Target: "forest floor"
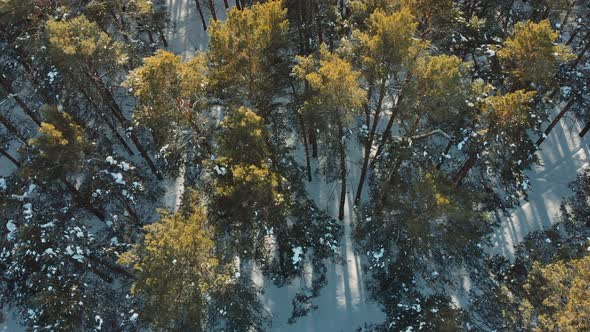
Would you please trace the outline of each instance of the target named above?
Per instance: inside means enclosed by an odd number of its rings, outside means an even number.
[[[353,138],[349,138],[350,152],[357,153],[348,156],[348,177],[345,216],[342,222],[344,230],[339,253],[342,257],[342,264],[328,262],[328,284],[322,289],[319,297],[312,300],[319,308],[300,318],[293,324],[286,323],[292,312],[292,300],[296,293],[310,283],[311,276],[307,274],[303,280],[297,280],[284,287],[278,288],[255,271],[254,280],[265,289],[264,303],[272,315],[271,331],[354,331],[365,323],[382,322],[384,315],[376,304],[370,300],[364,284],[362,265],[364,257],[354,250],[351,235],[354,216],[352,205],[360,173],[359,165],[362,161],[361,151]],[[543,143],[538,154],[542,163],[526,174],[530,180],[529,201],[523,201],[521,206],[500,217],[502,223],[491,236],[491,245],[486,249],[490,255],[501,254],[511,259],[514,258],[515,246],[530,232],[547,228],[558,221],[557,217],[562,199],[571,193],[568,184],[575,179],[577,172],[587,165],[589,153],[588,146],[588,138],[583,140],[579,138],[580,125],[571,118],[566,116],[558,124]],[[206,50],[208,38],[202,27],[196,8],[192,2],[180,0],[167,0],[175,30],[169,34],[170,50],[181,55],[190,57],[197,50]],[[325,209],[330,216],[336,218],[338,207],[339,183],[325,183],[314,174],[313,181],[307,184],[308,193],[320,208]],[[224,18],[222,1],[217,0],[218,16]],[[299,150],[298,159],[303,166],[305,161]],[[316,169],[315,161],[312,161],[312,170]],[[364,193],[370,191],[365,187]]]
[[[357,151],[349,157],[348,167],[349,171],[345,215],[343,222],[344,234],[340,246],[341,263],[327,262],[327,285],[322,289],[319,297],[312,300],[319,307],[293,324],[286,323],[292,312],[292,298],[312,279],[309,275],[286,286],[278,288],[255,271],[254,280],[265,288],[264,302],[268,311],[272,313],[271,331],[354,331],[365,323],[382,322],[384,315],[376,304],[370,301],[364,285],[362,265],[363,259],[353,248],[351,234],[354,217],[352,205],[360,171],[358,165],[361,159],[360,148],[351,146],[350,152]],[[579,139],[580,125],[566,115],[546,139],[538,153],[542,164],[526,174],[530,180],[529,200],[511,211],[509,215],[501,217],[501,224],[493,234],[487,251],[490,255],[501,254],[509,258],[514,258],[514,247],[530,232],[549,227],[556,222],[562,198],[571,194],[568,184],[575,179],[577,172],[588,164],[590,138]],[[194,1],[182,0],[167,0],[172,27],[167,35],[169,50],[185,57],[191,57],[195,51],[207,49],[208,35],[203,29]],[[338,206],[339,183],[325,183],[314,174],[314,181],[307,185],[309,195],[331,216],[336,217]],[[164,199],[167,206],[175,208],[183,190],[183,178],[168,180],[169,187]],[[9,314],[6,322],[0,324],[0,332],[8,331],[13,332],[24,331]],[[14,167],[4,158],[0,158],[0,176],[10,174]],[[223,1],[217,0],[218,18],[224,19]],[[356,140],[349,138],[350,143]]]

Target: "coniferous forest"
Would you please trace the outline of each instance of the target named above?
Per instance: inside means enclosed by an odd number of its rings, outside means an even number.
[[[0,331],[590,331],[590,140],[585,136],[590,128],[590,0],[0,0]]]

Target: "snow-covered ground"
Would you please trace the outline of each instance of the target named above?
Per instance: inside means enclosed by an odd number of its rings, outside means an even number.
[[[491,254],[501,254],[511,259],[514,259],[515,247],[530,232],[547,228],[558,221],[559,209],[563,198],[571,194],[568,184],[576,179],[576,174],[588,164],[590,153],[589,145],[590,135],[582,139],[578,135],[581,130],[580,125],[571,117],[566,115],[554,128],[547,138],[541,145],[538,154],[542,164],[526,174],[530,180],[529,201],[522,203],[520,207],[513,210],[509,216],[503,218],[502,224],[494,233],[492,237],[492,247],[487,251]]]
[[[342,257],[342,264],[328,263],[327,277],[328,283],[321,291],[320,296],[311,300],[319,308],[304,317],[299,318],[295,324],[287,324],[292,312],[292,299],[305,285],[310,286],[312,277],[307,273],[303,281],[298,280],[284,287],[278,288],[270,281],[265,279],[257,271],[253,272],[253,279],[265,289],[264,302],[267,310],[272,313],[271,331],[354,331],[365,323],[378,323],[386,318],[377,305],[369,301],[365,290],[360,257],[354,252],[351,237],[353,215],[352,204],[361,169],[355,165],[361,157],[357,146],[350,150],[357,152],[349,158],[349,170],[345,216],[343,222],[344,234],[339,253]],[[172,23],[177,29],[169,33],[169,50],[189,58],[197,50],[206,50],[208,39],[203,29],[194,2],[179,0],[168,0]],[[309,196],[314,199],[320,208],[326,209],[332,217],[337,218],[340,185],[336,183],[325,183],[314,176],[314,181],[307,185]],[[167,206],[176,206],[178,202],[171,203],[169,199],[180,196],[172,194],[181,191],[177,188],[166,191],[170,194]],[[225,17],[223,2],[217,0],[218,18]],[[183,182],[176,180],[175,185]],[[301,163],[305,162],[301,155]]]
[[[361,157],[359,148],[353,148],[355,154],[349,156],[349,178],[345,217],[343,221],[344,235],[340,248],[343,264],[328,264],[328,283],[321,291],[321,295],[312,302],[320,307],[290,326],[287,322],[292,310],[291,301],[296,293],[300,291],[303,283],[308,283],[312,276],[307,275],[304,281],[297,281],[280,289],[256,273],[254,277],[266,290],[264,301],[273,317],[271,331],[353,331],[367,322],[381,322],[385,317],[378,307],[370,302],[365,288],[361,266],[362,258],[354,252],[350,236],[353,219],[352,204],[360,170],[358,166]],[[529,232],[545,228],[556,222],[556,215],[563,197],[569,195],[568,183],[575,179],[576,173],[588,163],[588,138],[582,140],[577,136],[581,128],[570,118],[564,117],[541,146],[540,157],[543,164],[528,173],[531,184],[529,199],[505,218],[492,237],[492,247],[488,249],[491,254],[499,253],[511,258],[514,254],[514,245],[521,241]],[[208,37],[202,25],[193,0],[168,0],[168,6],[172,26],[167,35],[170,50],[185,57],[191,57],[195,51],[207,49]],[[337,183],[323,183],[314,176],[314,181],[307,188],[311,197],[333,217],[337,216],[339,188]],[[179,179],[170,179],[165,202],[168,206],[176,207],[181,194],[183,181]],[[0,323],[0,331],[24,331],[9,314],[7,322]],[[0,156],[0,176],[10,174],[14,169],[5,158]],[[223,1],[216,0],[218,17],[224,18]],[[207,18],[209,13],[205,10]]]

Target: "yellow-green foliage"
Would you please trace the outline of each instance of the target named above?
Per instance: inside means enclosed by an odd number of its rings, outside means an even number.
[[[374,75],[380,76],[389,74],[394,69],[401,70],[409,61],[413,60],[426,44],[414,38],[418,24],[414,17],[406,7],[399,11],[388,14],[381,10],[375,11],[370,17],[367,22],[367,27],[366,31],[355,30],[353,33],[353,39],[357,41],[360,49],[356,51],[361,54],[361,60],[364,67],[368,68],[369,72],[369,76]]]
[[[461,70],[462,62],[458,57],[451,55],[440,55],[438,56],[427,56],[419,58],[414,69],[413,74],[417,82],[416,90],[425,97],[436,99],[442,99],[461,89],[460,80],[462,76]]]
[[[207,219],[207,212],[196,192],[189,190],[186,196],[187,202],[183,204],[185,213],[170,214],[160,210],[160,220],[145,227],[145,239],[119,258],[119,263],[132,267],[136,278],[132,288],[132,293],[141,294],[144,301],[143,319],[151,322],[156,330],[175,330],[183,326],[189,326],[197,330],[204,330],[207,321],[208,297],[223,288],[230,281],[228,267],[222,265],[215,255],[214,232]]]
[[[83,128],[76,124],[72,118],[68,113],[58,111],[56,107],[45,106],[43,110],[46,120],[41,125],[39,129],[40,135],[29,142],[31,146],[31,164],[25,168],[27,171],[50,175],[64,175],[61,173],[76,171],[81,165],[84,152],[89,147],[84,137]]]
[[[520,22],[515,25],[513,36],[506,40],[502,49],[497,53],[499,58],[520,87],[524,87],[532,83],[543,86],[551,85],[553,81],[559,63],[572,59],[573,55],[568,48],[568,47],[562,44],[555,44],[560,34],[553,30],[548,19],[537,23],[530,21]]]
[[[60,67],[65,68],[75,67],[77,65],[81,65],[89,67],[94,71],[102,63],[114,63],[121,64],[127,61],[127,56],[124,51],[122,43],[114,41],[93,22],[89,21],[83,14],[70,19],[62,21],[50,20],[46,22],[46,28],[49,39],[49,48],[51,57]],[[81,70],[89,68],[71,68],[75,70]]]
[[[240,164],[240,163],[260,166],[269,157],[269,150],[266,143],[268,139],[263,119],[252,111],[245,107],[241,107],[226,116],[221,125],[222,131],[219,141],[219,154],[223,158],[230,164]]]
[[[268,98],[277,86],[273,86],[272,75],[276,70],[273,65],[280,54],[276,53],[287,44],[288,22],[286,18],[286,9],[283,9],[281,1],[271,1],[263,3],[258,3],[245,10],[232,9],[228,11],[228,18],[224,21],[215,21],[210,23],[209,34],[210,38],[208,55],[211,68],[210,75],[210,89],[215,93],[240,103],[249,100],[256,106],[272,103]]]
[[[465,103],[465,95],[470,91],[470,84],[463,81],[464,64],[458,57],[446,55],[433,56],[427,55],[418,58],[412,70],[412,79],[405,95],[405,99],[404,103],[411,113],[416,113],[427,112],[431,116],[442,119],[448,118],[453,111],[462,107]]]
[[[491,116],[492,127],[501,128],[521,128],[530,124],[532,118],[530,113],[531,109],[530,105],[536,93],[535,91],[516,90],[518,91],[498,96],[491,96],[485,99],[484,104],[484,115]]]
[[[183,62],[181,57],[164,50],[158,50],[153,56],[145,58],[143,65],[130,72],[128,77],[123,86],[130,88],[133,94],[138,100],[138,104],[133,117],[138,123],[152,130],[157,142],[164,144],[167,136],[172,130],[171,125],[184,126],[189,124],[195,111],[203,110],[206,104],[205,97],[205,92],[207,84],[207,77],[205,59],[204,54],[199,54],[187,62]]]
[[[298,63],[293,70],[294,74],[301,79],[308,82],[313,92],[312,96],[306,103],[306,108],[313,112],[328,112],[327,116],[339,116],[343,123],[351,120],[353,111],[358,110],[366,98],[366,92],[360,87],[359,82],[360,73],[352,69],[352,65],[347,61],[330,52],[324,44],[320,47],[319,67],[314,57],[297,57]]]
[[[284,197],[279,190],[280,176],[271,170],[267,164],[260,165],[262,166],[238,164],[231,167],[231,172],[232,178],[231,182],[220,183],[216,191],[220,195],[233,200],[255,202],[253,203],[264,205],[264,204],[279,205],[284,202]]]
[[[590,256],[566,261],[559,261],[542,267],[538,262],[535,262],[524,287],[528,296],[519,309],[524,316],[531,316],[538,315],[538,325],[534,330],[545,331],[586,331],[590,329]]]

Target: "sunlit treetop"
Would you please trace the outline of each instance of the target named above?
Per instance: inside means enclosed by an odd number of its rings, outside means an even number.
[[[359,109],[366,97],[366,92],[360,87],[359,82],[360,72],[353,70],[351,63],[335,54],[331,53],[325,45],[322,45],[320,49],[319,61],[312,56],[306,57],[297,57],[298,63],[293,70],[294,74],[301,79],[307,81],[313,91],[313,96],[306,102],[307,106],[318,111],[336,111],[345,115],[345,121],[352,111]]]
[[[354,30],[353,35],[353,39],[358,46],[355,52],[361,54],[361,60],[364,66],[374,75],[385,75],[395,69],[400,70],[410,62],[414,60],[427,44],[415,38],[415,35],[418,24],[414,17],[406,7],[399,11],[387,14],[381,10],[375,11],[370,17],[367,22],[367,27],[364,31],[358,30]]]
[[[66,20],[62,21],[51,20],[47,21],[46,26],[49,42],[49,49],[51,57],[59,66],[67,68],[80,64],[88,67],[94,69],[100,68],[103,64],[123,64],[128,60],[122,43],[114,41],[93,22],[90,21],[83,15]]]
[[[499,128],[525,128],[529,126],[532,120],[531,113],[531,107],[533,99],[537,95],[535,91],[516,90],[517,91],[503,95],[491,96],[484,100],[484,115],[490,116],[492,126]]]
[[[556,43],[559,36],[558,32],[553,30],[548,19],[537,23],[530,21],[520,22],[515,25],[513,35],[506,40],[502,49],[497,52],[498,56],[501,61],[515,81],[517,87],[523,88],[533,83],[539,86],[547,87],[552,85],[555,80],[555,75],[559,64],[565,61],[571,60],[574,56],[566,45]]]
[[[39,129],[39,136],[31,140],[30,164],[24,168],[25,172],[44,174],[51,178],[55,176],[61,176],[70,172],[74,172],[80,168],[83,162],[82,158],[90,145],[85,141],[83,128],[75,122],[69,114],[58,110],[56,106],[46,106],[43,110],[46,119],[41,125]]]

